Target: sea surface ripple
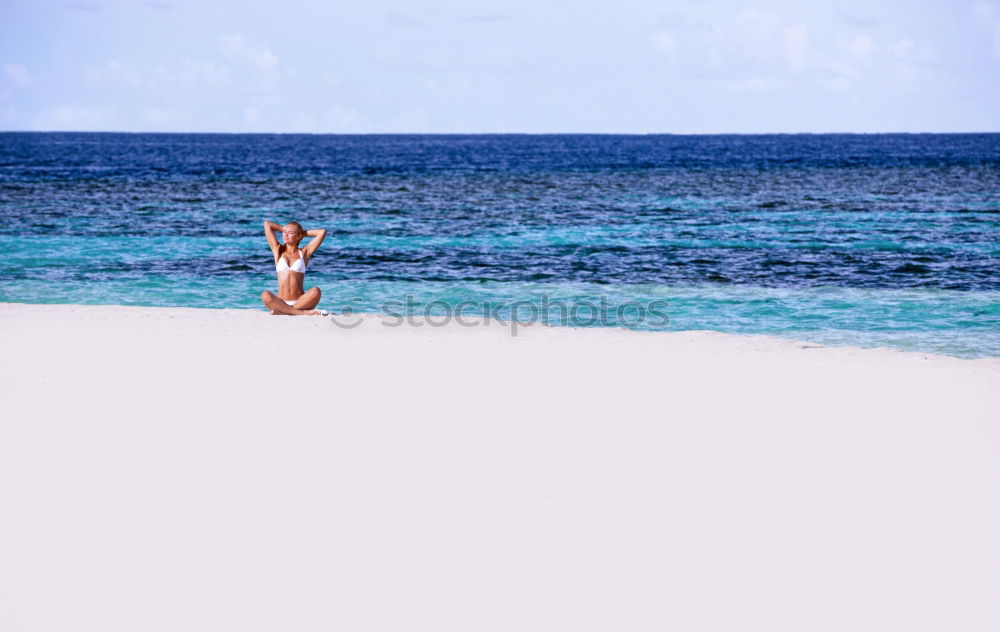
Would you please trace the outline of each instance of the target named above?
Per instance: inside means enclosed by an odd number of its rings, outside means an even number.
[[[697,329],[770,334],[830,344],[875,345],[969,357],[1000,356],[1000,134],[912,135],[617,136],[601,135],[256,135],[57,133],[1,133],[0,138],[0,207],[6,220],[0,230],[0,301],[259,308],[259,292],[275,286],[273,266],[260,226],[263,219],[327,228],[330,234],[310,268],[308,282],[324,288],[324,307],[382,311],[386,302],[404,299],[441,311],[466,302],[540,301],[542,296],[569,302],[666,303],[670,330]]]

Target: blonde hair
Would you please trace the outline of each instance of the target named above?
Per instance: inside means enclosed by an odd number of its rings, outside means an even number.
[[[299,234],[299,239],[295,241],[292,245],[297,247],[300,242],[301,244],[301,239],[305,236],[305,232],[300,223],[294,221],[290,221],[284,226],[294,226]],[[288,243],[280,245],[280,248],[282,252]]]

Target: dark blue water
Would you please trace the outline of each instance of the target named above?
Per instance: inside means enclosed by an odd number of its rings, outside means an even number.
[[[531,300],[544,296],[567,301],[667,301],[671,329],[703,329],[780,335],[835,344],[879,345],[973,357],[1000,354],[1000,134],[922,135],[614,136],[409,136],[211,135],[0,133],[0,241],[6,255],[0,265],[0,301],[259,308],[259,292],[275,286],[273,266],[261,229],[262,219],[327,228],[331,233],[311,265],[306,284],[322,286],[327,310],[346,304],[372,311],[409,294],[417,304]]]

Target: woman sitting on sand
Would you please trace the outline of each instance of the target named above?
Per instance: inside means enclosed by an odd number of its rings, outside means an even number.
[[[319,315],[324,312],[314,309],[321,299],[321,290],[317,287],[312,287],[308,291],[304,291],[304,278],[307,265],[327,234],[325,229],[304,230],[298,222],[290,222],[283,227],[270,221],[264,220],[264,231],[273,256],[277,273],[278,285],[277,295],[265,290],[260,296],[265,306],[275,315]],[[314,238],[303,248],[299,248],[299,244],[303,236]],[[275,236],[274,232],[281,232],[284,244],[279,244]]]

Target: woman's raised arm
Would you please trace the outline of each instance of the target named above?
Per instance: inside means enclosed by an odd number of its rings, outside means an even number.
[[[311,237],[313,238],[304,248],[305,255],[310,258],[325,238],[327,231],[324,229],[313,229],[306,231],[305,236]]]
[[[264,220],[264,227],[265,235],[271,250],[277,257],[277,253],[280,246],[274,233],[283,231],[283,227],[268,220]]]

